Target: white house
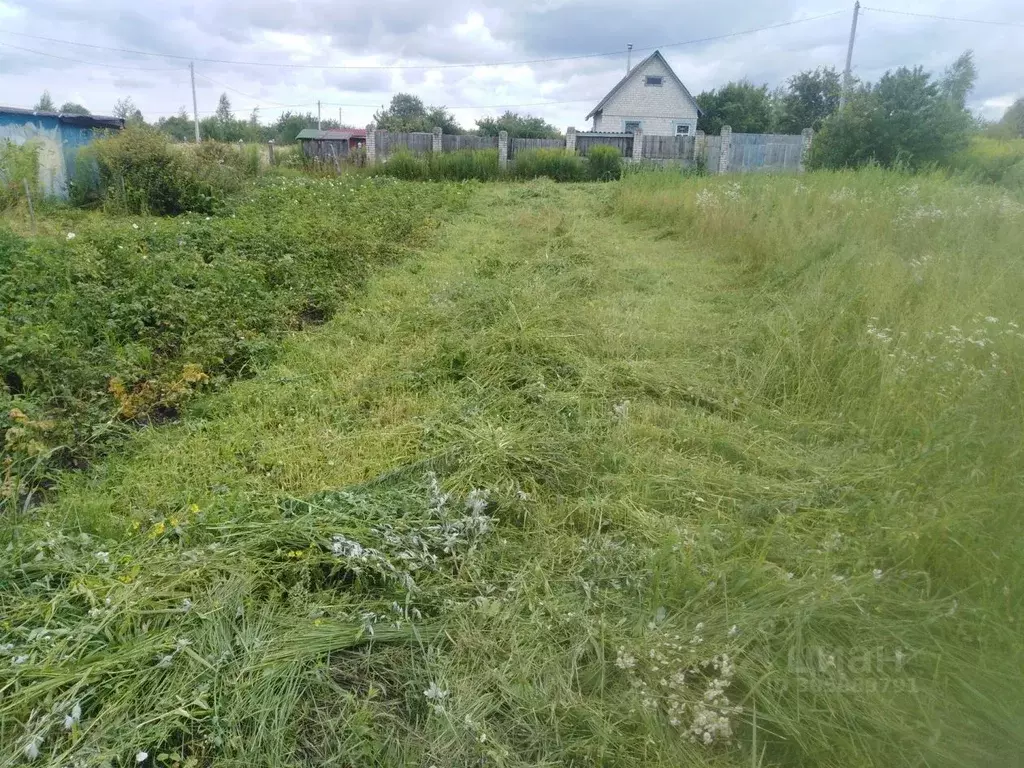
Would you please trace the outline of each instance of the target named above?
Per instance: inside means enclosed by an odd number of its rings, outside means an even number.
[[[692,135],[696,132],[698,116],[701,112],[695,100],[658,50],[632,68],[626,75],[587,116],[587,120],[593,117],[593,132],[632,132],[638,129],[648,135],[670,136],[675,135]]]

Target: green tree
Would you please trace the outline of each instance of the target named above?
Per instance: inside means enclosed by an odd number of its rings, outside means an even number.
[[[54,102],[48,90],[44,90],[38,102],[34,105],[33,109],[36,111],[55,112],[56,108]]]
[[[930,164],[944,164],[965,145],[973,124],[970,114],[956,105],[922,67],[904,68],[885,74],[876,85],[867,84],[859,86],[851,93],[845,108],[827,119],[814,145],[813,164],[820,167],[855,167],[874,161],[888,167],[898,165],[917,168]]]
[[[188,114],[186,109],[183,105],[179,110],[177,114],[171,117],[164,117],[159,119],[156,124],[156,128],[163,133],[176,141],[184,142],[193,140],[194,136],[194,126],[192,118]]]
[[[113,110],[113,115],[123,119],[130,124],[141,124],[145,122],[141,111],[135,104],[131,97],[129,96],[116,101]]]
[[[73,102],[66,102],[61,105],[58,111],[65,114],[80,115],[91,115],[91,112],[87,108],[80,104]]]
[[[215,114],[216,119],[223,123],[227,124],[233,120],[233,115],[229,98],[226,93],[222,93],[219,99],[218,105]]]
[[[489,117],[481,118],[476,121],[477,128],[476,133],[482,136],[496,136],[503,130],[507,132],[510,137],[523,138],[557,138],[561,135],[556,127],[546,122],[541,118],[528,115],[521,115],[507,110],[502,116],[495,118]]]
[[[717,90],[702,92],[696,99],[703,113],[698,120],[698,128],[708,134],[718,134],[723,126],[728,125],[736,132],[753,133],[766,133],[772,131],[774,110],[771,96],[766,85],[756,86],[748,81],[731,82]]]
[[[776,99],[778,114],[775,130],[781,133],[796,134],[807,128],[819,130],[824,120],[838,109],[841,92],[841,77],[834,67],[820,67],[813,70],[806,70],[790,78],[785,89]]]
[[[998,124],[1006,133],[1010,138],[1024,138],[1024,97],[1016,100],[1006,111]]]
[[[941,92],[954,106],[961,110],[965,109],[967,96],[973,88],[977,77],[977,71],[973,59],[973,51],[967,50],[957,58],[953,64],[947,68],[940,83]]]
[[[419,97],[405,93],[398,93],[393,97],[389,106],[374,113],[374,122],[378,128],[394,132],[430,132],[436,127],[441,127],[443,132],[450,134],[463,133],[454,116],[443,107],[426,107]]]

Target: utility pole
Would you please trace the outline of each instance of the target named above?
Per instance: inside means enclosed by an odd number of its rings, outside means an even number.
[[[851,88],[852,78],[852,60],[858,19],[860,8],[859,0],[857,0],[854,5],[852,21],[845,67],[843,84],[840,99],[840,110],[844,106]]]
[[[626,74],[628,75],[630,71],[631,67],[631,53],[633,48],[633,44],[627,44],[627,57]]]
[[[319,99],[317,103],[318,105],[318,130],[322,130],[321,111],[321,102]]]
[[[197,144],[201,142],[200,131],[198,116],[195,83],[194,62],[190,62],[191,85],[192,89],[193,105],[194,116],[195,138]]]

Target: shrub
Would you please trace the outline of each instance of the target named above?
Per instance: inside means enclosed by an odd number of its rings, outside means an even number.
[[[375,168],[375,173],[379,175],[386,175],[405,180],[427,180],[429,175],[429,167],[427,161],[423,158],[418,157],[407,151],[402,150],[391,155],[386,162]]]
[[[473,180],[486,181],[498,179],[500,172],[498,150],[461,150],[451,153],[431,154],[428,158],[428,175],[431,180],[449,180],[456,181]]]
[[[1024,139],[1005,141],[982,137],[974,137],[969,145],[951,159],[950,167],[971,181],[994,183],[1014,189],[1024,189]]]
[[[587,170],[584,160],[576,154],[557,149],[538,149],[521,152],[517,155],[512,163],[511,174],[516,179],[532,179],[542,177],[547,177],[559,182],[569,182],[582,181],[587,178]]]
[[[588,176],[591,180],[600,181],[618,180],[621,176],[623,166],[621,153],[617,147],[597,145],[591,148],[588,158]]]
[[[225,183],[230,174],[224,172],[218,163],[204,162],[209,151],[201,145],[190,158],[186,151],[175,150],[162,135],[147,127],[132,125],[115,135],[94,142],[93,146],[99,169],[99,184],[102,197],[110,205],[132,213],[150,213],[158,215],[175,215],[190,211],[211,212],[214,206],[215,194],[232,186]]]
[[[900,166],[915,169],[932,164],[945,164],[965,145],[971,123],[971,116],[952,102],[921,68],[901,68],[893,72],[887,72],[876,85],[865,85],[852,94],[844,109],[828,118],[813,145],[811,166],[821,168],[857,167],[874,162],[886,167]]]
[[[25,197],[24,183],[27,182],[33,195],[38,198],[38,180],[39,174],[38,145],[34,142],[28,142],[22,145],[16,145],[9,141],[5,140],[0,143],[0,210],[11,206]]]

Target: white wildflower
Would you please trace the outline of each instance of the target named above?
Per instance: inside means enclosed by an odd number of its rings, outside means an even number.
[[[637,660],[633,655],[627,652],[623,648],[619,648],[617,654],[616,662],[615,663],[618,668],[625,670],[636,668]]]
[[[95,553],[96,559],[103,563],[109,563],[109,553],[105,551],[99,551]]]
[[[467,496],[465,505],[467,510],[471,511],[472,515],[481,515],[485,510],[487,506],[489,493],[486,489],[473,489]]]
[[[75,703],[71,711],[64,719],[63,726],[65,731],[71,731],[75,725],[80,721],[81,715],[81,707],[79,703]]]
[[[5,654],[10,652],[14,647],[14,643],[7,643],[5,644],[0,644],[0,652]]]
[[[877,582],[881,581],[883,577],[883,569],[875,568],[872,573],[874,580]]]
[[[142,763],[148,759],[149,755],[146,751],[138,751],[135,757],[137,763]]]
[[[43,740],[43,737],[39,735],[31,735],[28,739],[23,749],[23,752],[27,759],[32,761],[39,757],[40,752],[39,748]]]
[[[729,630],[727,634],[728,638],[733,638],[739,635],[741,631],[737,625],[733,625]]]
[[[75,239],[76,235],[74,232],[69,232],[66,239],[70,241],[71,240]]]
[[[424,691],[424,696],[429,700],[435,702],[440,702],[447,698],[449,691],[440,688],[435,681],[432,681],[428,689]]]
[[[181,609],[182,612],[187,613],[192,610],[193,604],[189,598],[185,598],[182,602]]]
[[[613,405],[612,410],[615,417],[621,420],[625,420],[628,418],[630,401],[628,400],[624,400]]]
[[[23,664],[28,661],[29,657],[28,655],[17,655],[12,660],[12,664],[17,666]]]
[[[134,230],[138,230],[139,228],[139,227],[137,223],[134,223],[133,222],[132,227]]]

